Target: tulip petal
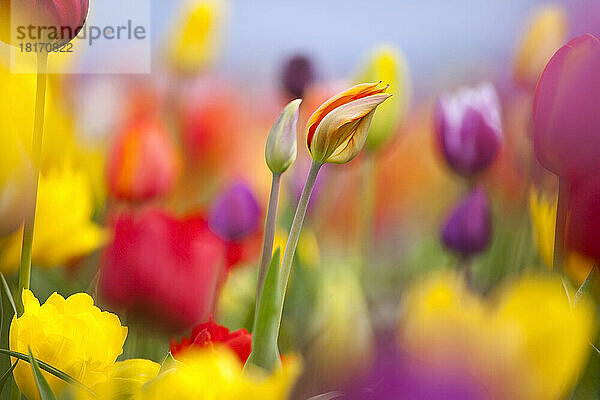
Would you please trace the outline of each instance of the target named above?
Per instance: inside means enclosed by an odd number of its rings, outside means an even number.
[[[372,96],[364,97],[343,105],[335,109],[326,115],[316,129],[313,141],[321,154],[310,153],[325,162],[330,162],[330,157],[335,153],[336,163],[346,162],[355,157],[365,143],[372,116],[366,117],[375,110],[377,106],[391,96],[387,94],[377,94]],[[341,152],[347,148],[350,141],[354,144],[348,148],[358,150],[351,153]]]
[[[367,83],[354,86],[334,96],[321,105],[311,116],[307,124],[307,145],[310,152],[312,141],[318,127],[324,118],[331,112],[337,108],[354,100],[357,100],[368,96],[383,93],[388,87],[376,88],[381,83]]]

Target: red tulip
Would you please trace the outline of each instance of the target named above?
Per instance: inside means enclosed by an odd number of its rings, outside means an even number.
[[[161,325],[171,332],[176,332],[188,328],[201,321],[205,321],[212,312],[219,285],[222,279],[225,250],[223,242],[210,231],[205,220],[199,217],[176,218],[162,211],[148,210],[137,214],[127,213],[119,216],[114,224],[114,239],[105,252],[101,271],[100,290],[105,299],[117,308],[142,316]]]
[[[83,27],[87,17],[89,8],[89,0],[0,0],[0,40],[9,43],[14,40],[18,40],[22,43],[53,42],[60,44],[66,44],[76,37]],[[24,31],[25,37],[21,37]]]
[[[537,158],[544,167],[558,175],[571,181],[576,180],[600,168],[600,84],[600,40],[589,34],[574,39],[558,50],[549,62],[538,83],[535,95],[533,112],[534,132],[534,147]]]
[[[211,347],[215,344],[222,344],[233,350],[237,355],[242,363],[245,363],[251,353],[252,341],[252,335],[248,333],[245,329],[241,329],[231,332],[226,327],[216,324],[211,315],[207,322],[198,325],[193,329],[189,338],[185,337],[178,343],[175,339],[171,340],[170,349],[172,355],[177,359],[177,355],[190,348],[202,348]]]
[[[169,135],[162,124],[156,120],[139,120],[120,133],[113,144],[108,157],[108,186],[114,197],[132,201],[141,201],[168,194],[175,187],[180,171],[180,161],[178,152]]]

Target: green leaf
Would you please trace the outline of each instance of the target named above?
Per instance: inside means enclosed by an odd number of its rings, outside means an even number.
[[[161,367],[158,374],[159,375],[172,369],[176,367],[178,362],[172,355],[170,351],[163,361],[161,365]]]
[[[48,383],[44,377],[40,369],[36,359],[34,358],[30,348],[28,350],[29,360],[33,373],[36,384],[41,400],[56,400],[56,397],[53,392]]]
[[[13,310],[14,314],[17,314],[16,304],[15,303],[11,292],[8,284],[3,274],[1,272],[0,274],[0,278],[2,282],[2,286],[4,290],[5,294],[9,301]]]
[[[60,370],[38,359],[36,359],[40,369],[47,372],[56,377],[70,384],[75,385],[85,390],[93,396],[95,397],[95,393],[89,388],[74,378]],[[30,362],[28,355],[10,350],[4,349],[0,349],[0,354],[5,354],[23,361]]]
[[[19,360],[17,360],[0,378],[0,393],[4,387],[4,386],[9,379],[12,373],[16,367]]]
[[[255,317],[252,335],[253,340],[252,345],[252,352],[246,364],[246,368],[250,365],[254,365],[270,371],[280,364],[280,359],[278,347],[278,335],[283,305],[283,299],[281,295],[280,284],[280,277],[281,271],[280,267],[281,249],[277,248],[272,258],[265,280],[264,286],[260,297],[258,310]]]
[[[585,280],[582,284],[578,289],[574,297],[573,303],[576,304],[580,301],[582,297],[586,295],[591,291],[595,277],[597,268],[596,264],[594,264],[588,275]]]

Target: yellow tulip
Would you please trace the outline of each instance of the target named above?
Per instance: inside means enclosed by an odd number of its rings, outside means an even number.
[[[398,129],[406,114],[409,101],[410,85],[408,67],[404,56],[400,50],[392,45],[383,45],[372,50],[359,75],[359,80],[365,82],[383,81],[389,84],[388,92],[393,96],[379,107],[377,117],[372,121],[370,132],[367,138],[366,145],[367,149],[376,150],[388,141]]]
[[[379,105],[388,99],[390,95],[384,93],[388,86],[380,87],[380,82],[370,84],[360,84],[346,90],[334,96],[321,105],[310,117],[307,124],[307,145],[311,158],[316,162],[342,164],[351,161],[364,147],[375,111]]]
[[[134,400],[140,398],[143,386],[157,376],[161,366],[153,361],[142,359],[130,359],[121,362],[117,362],[109,368],[105,380],[91,388],[95,395],[95,397],[85,390],[76,388],[76,400],[112,399],[125,400]]]
[[[276,371],[270,376],[266,376],[263,371],[251,370],[242,372],[243,366],[234,353],[224,347],[211,350],[192,350],[185,353],[179,358],[180,363],[172,369],[160,374],[156,379],[146,384],[144,392],[138,400],[189,400],[206,399],[233,400],[237,399],[254,400],[279,400],[287,398],[300,372],[300,361],[295,358],[287,358],[283,364],[283,368]]]
[[[563,7],[555,5],[546,5],[537,10],[528,23],[528,26],[519,45],[516,59],[514,67],[514,74],[517,81],[531,86],[535,86],[545,66],[552,56],[565,42],[567,38],[568,28],[568,22],[566,13]]]
[[[220,28],[225,11],[225,4],[219,0],[196,0],[187,3],[180,19],[177,24],[169,42],[169,57],[172,64],[179,71],[185,73],[195,73],[211,65],[217,58],[220,45]]]
[[[508,399],[560,399],[573,385],[578,374],[586,364],[594,332],[595,320],[593,304],[586,297],[573,306],[559,278],[552,276],[526,276],[501,288],[491,302],[470,292],[461,278],[456,273],[442,272],[412,286],[405,296],[401,324],[401,345],[406,351],[433,366],[452,368],[462,368],[488,391],[489,398]]]
[[[33,264],[48,267],[62,266],[67,262],[87,254],[101,247],[107,240],[107,234],[105,230],[92,221],[93,208],[93,196],[91,187],[84,173],[80,171],[75,171],[70,166],[66,165],[62,168],[42,173],[39,180],[38,199],[34,229]],[[0,270],[7,272],[13,271],[18,267],[20,258],[22,235],[22,229],[16,233],[0,242],[0,251],[3,255],[0,259]]]
[[[88,387],[92,387],[105,380],[117,358],[122,352],[122,347],[127,335],[127,328],[122,326],[118,316],[105,312],[94,306],[92,297],[84,293],[77,293],[66,299],[54,292],[42,306],[30,290],[25,289],[22,294],[24,312],[22,316],[13,318],[10,328],[9,344],[11,350],[27,354],[30,347],[34,357],[51,365],[79,380]],[[27,363],[19,362],[14,372],[15,380],[23,394],[30,400],[40,399],[31,369]],[[65,390],[67,384],[50,374],[42,372],[55,394],[59,394]]]
[[[314,231],[309,228],[305,228],[301,233],[298,242],[296,254],[301,264],[305,267],[315,267],[319,265],[320,259],[320,251],[318,241]],[[288,232],[278,231],[274,237],[273,254],[277,248],[285,249],[287,241]]]
[[[552,200],[532,189],[530,192],[529,204],[530,210],[530,215],[533,231],[534,242],[538,250],[539,256],[547,267],[551,269],[553,267],[554,253],[555,230],[557,209],[557,199]],[[593,266],[594,262],[593,260],[575,252],[568,252],[565,264],[565,269],[572,278],[578,283],[582,283],[585,279]]]
[[[315,313],[312,317],[315,332],[318,332],[307,351],[307,362],[310,367],[307,371],[309,378],[318,381],[324,378],[331,382],[340,383],[346,381],[348,377],[355,376],[368,370],[375,354],[374,347],[375,343],[374,334],[370,323],[368,309],[361,285],[353,269],[346,265],[329,265],[322,269],[317,290]]]

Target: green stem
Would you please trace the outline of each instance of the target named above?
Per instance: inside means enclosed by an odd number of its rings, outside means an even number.
[[[371,259],[373,250],[373,244],[375,217],[376,176],[375,159],[375,155],[367,151],[362,169],[362,187],[363,187],[359,212],[359,232],[358,237],[361,239],[359,244],[361,251],[360,257],[361,261],[360,270],[360,276],[364,276],[364,273]]]
[[[313,161],[310,168],[305,185],[302,192],[295,214],[287,241],[281,268],[281,286],[280,290],[282,299],[284,300],[295,252],[309,202],[319,171],[323,164]],[[283,310],[283,302],[282,300],[281,314]]]
[[[278,202],[280,183],[281,174],[273,172],[270,196],[269,200],[264,233],[263,243],[259,267],[259,272],[257,286],[256,296],[255,315],[258,309],[259,302],[266,275],[272,256],[273,246],[276,227],[276,215]]]
[[[558,273],[562,273],[566,254],[565,247],[566,225],[568,213],[568,198],[569,188],[567,182],[561,178],[559,181],[559,191],[557,207],[557,211],[555,231],[554,253],[553,262],[553,270]]]
[[[24,223],[18,289],[16,303],[18,315],[22,315],[24,309],[22,301],[22,293],[24,289],[29,289],[30,285],[33,244],[33,238],[36,206],[39,175],[41,164],[43,134],[45,115],[45,105],[47,82],[47,71],[48,53],[40,51],[37,55],[37,76],[35,106],[34,126],[32,144],[32,153],[34,168],[33,197],[30,211]],[[12,399],[20,399],[21,395],[16,384],[13,383],[12,390]]]

